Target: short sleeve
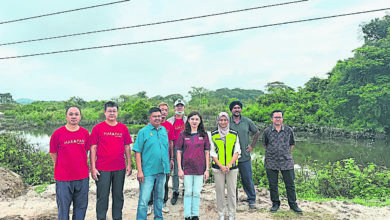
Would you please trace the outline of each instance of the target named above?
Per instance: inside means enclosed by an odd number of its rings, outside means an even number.
[[[210,143],[208,135],[205,135],[204,139],[205,138],[204,144],[205,142],[204,150],[205,150],[209,151],[210,149]]]
[[[85,140],[86,138],[85,146],[85,150],[88,151],[90,150],[90,135],[88,131],[89,130],[85,130]]]
[[[59,133],[57,129],[52,135],[50,139],[50,149],[49,153],[56,153],[58,152],[59,144]]]
[[[257,132],[258,130],[258,129],[252,120],[248,119],[249,127],[249,129],[252,133],[253,134]]]
[[[292,128],[290,128],[290,146],[295,146],[296,143],[294,134]]]
[[[90,145],[97,145],[98,143],[99,129],[97,124],[95,127],[93,127],[90,137]]]
[[[129,145],[133,143],[133,142],[130,135],[128,128],[124,125],[124,133],[123,131],[124,135],[124,145]]]
[[[140,153],[142,153],[144,145],[144,134],[143,130],[140,130],[137,135],[137,137],[135,141],[135,143],[132,149],[134,151]]]
[[[179,136],[176,141],[175,144],[175,148],[180,151],[184,150],[183,149],[184,139],[184,132],[182,131],[179,135]]]
[[[262,138],[263,144],[263,146],[267,146],[268,145],[268,141],[267,130],[264,130],[263,135],[263,140]]]

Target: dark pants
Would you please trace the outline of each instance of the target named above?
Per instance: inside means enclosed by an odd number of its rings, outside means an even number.
[[[238,162],[238,166],[242,184],[243,186],[243,188],[247,196],[247,200],[249,204],[254,204],[256,199],[256,196],[253,181],[252,177],[252,173],[251,160],[244,162]]]
[[[71,203],[73,202],[73,211],[72,220],[84,220],[88,204],[89,179],[88,177],[84,179],[71,181],[56,181],[56,197],[58,209],[58,220],[69,220],[69,211]]]
[[[100,175],[98,177],[98,181],[95,181],[97,186],[97,195],[96,214],[98,220],[105,220],[108,208],[110,189],[111,187],[112,195],[112,220],[122,220],[122,211],[124,202],[123,189],[125,177],[126,170],[124,168],[123,170],[111,171],[99,171]]]
[[[288,202],[290,206],[296,204],[296,196],[294,180],[295,176],[294,169],[290,169],[292,170],[281,170],[282,175],[285,186],[287,193]],[[267,176],[269,183],[270,194],[271,200],[273,204],[280,204],[278,189],[278,178],[279,170],[276,170],[266,169]]]
[[[165,188],[164,195],[164,202],[165,204],[168,200],[168,184],[170,176],[168,173],[166,176],[166,179],[164,187]],[[148,201],[148,205],[153,205],[153,193],[155,189],[155,182],[154,184],[153,191],[151,193],[151,197],[149,203]]]

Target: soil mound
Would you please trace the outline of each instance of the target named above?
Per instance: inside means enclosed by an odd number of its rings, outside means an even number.
[[[15,198],[19,196],[23,195],[26,193],[26,189],[25,185],[24,185],[21,177],[17,174],[5,168],[1,167],[0,168],[0,177],[1,175],[0,182],[0,198]]]

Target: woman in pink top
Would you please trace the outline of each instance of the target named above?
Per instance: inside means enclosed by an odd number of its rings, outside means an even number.
[[[184,216],[186,220],[198,220],[200,197],[200,193],[202,188],[203,182],[207,180],[209,176],[209,155],[210,145],[208,136],[204,126],[202,118],[199,112],[193,111],[188,115],[188,119],[185,125],[185,130],[181,132],[175,143],[175,146],[177,150],[177,161],[179,169],[178,176],[184,180],[184,186],[185,190],[184,195]]]

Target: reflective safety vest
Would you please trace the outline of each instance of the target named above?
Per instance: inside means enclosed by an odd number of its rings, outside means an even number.
[[[218,130],[211,132],[212,141],[214,145],[216,154],[218,155],[218,160],[221,164],[225,166],[228,165],[232,158],[234,154],[235,150],[235,146],[238,135],[238,133],[237,132],[233,130],[229,130],[228,134],[225,137],[225,144],[218,131]],[[236,169],[238,164],[238,159],[237,159],[230,169]],[[220,168],[213,160],[212,165],[212,167],[217,169],[221,169]]]

